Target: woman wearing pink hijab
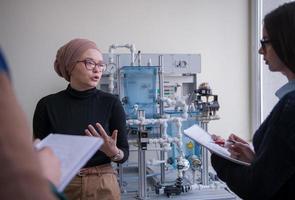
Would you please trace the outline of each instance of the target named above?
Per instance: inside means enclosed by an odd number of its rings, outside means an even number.
[[[86,39],[73,39],[60,48],[57,53],[54,68],[58,75],[64,78],[69,84],[65,90],[46,96],[39,101],[36,107],[33,120],[33,125],[34,137],[42,139],[51,133],[55,133],[77,135],[84,135],[100,137],[104,140],[104,144],[80,171],[78,175],[71,182],[64,192],[69,199],[115,199],[120,199],[120,190],[118,185],[116,173],[111,166],[111,161],[119,163],[123,163],[128,159],[129,153],[129,148],[127,138],[125,113],[119,99],[113,95],[101,91],[96,88],[106,67],[103,61],[102,55],[95,43]]]

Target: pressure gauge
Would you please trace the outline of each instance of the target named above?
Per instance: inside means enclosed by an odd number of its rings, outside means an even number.
[[[106,72],[112,74],[116,72],[116,64],[112,63],[110,63],[107,65]]]

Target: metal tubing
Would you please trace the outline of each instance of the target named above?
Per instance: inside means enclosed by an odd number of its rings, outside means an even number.
[[[161,54],[159,57],[159,68],[158,72],[159,80],[159,91],[160,93],[159,92],[160,99],[163,99],[164,95],[164,91],[163,76],[163,57]],[[163,103],[164,102],[160,101],[160,112],[161,118],[164,113],[164,108]]]
[[[202,154],[202,164],[201,177],[202,185],[209,185],[209,180],[208,163],[208,150],[202,146],[201,150]],[[208,122],[201,122],[201,126],[206,132],[208,129]]]
[[[147,196],[147,182],[146,169],[145,150],[142,150],[141,145],[142,144],[139,144],[138,153],[138,159],[139,177],[138,181],[139,185],[138,193],[139,191],[139,199],[141,200],[145,200]],[[139,131],[143,131],[144,130],[144,126],[140,126],[139,129]]]
[[[146,192],[147,184],[146,169],[145,152],[143,149],[142,151],[140,147],[138,151],[139,161],[139,193],[139,199],[144,200],[146,199],[147,195],[147,190]]]
[[[159,80],[159,95],[160,99],[163,99],[164,95],[164,91],[163,76],[163,57],[161,54],[159,57],[159,68],[158,72]],[[161,173],[160,179],[160,183],[163,184],[164,184],[165,180],[165,163],[161,163],[163,164],[160,164],[160,175]],[[160,105],[160,117],[161,115],[161,118],[164,113],[164,105],[162,101],[161,100],[159,101]],[[165,158],[165,153],[164,151],[160,151],[160,160],[164,160]],[[163,133],[162,126],[163,126],[161,123],[160,128],[160,136],[161,138]],[[162,144],[161,147],[163,146]]]
[[[117,93],[120,98],[120,88],[121,84],[120,75],[120,64],[119,66],[120,62],[120,56],[118,55],[116,55],[116,63],[117,71],[116,69],[117,75],[116,79],[117,77],[117,87],[116,85],[117,89]]]
[[[123,168],[122,164],[119,164],[119,182],[121,193],[124,193],[125,192],[123,184]]]

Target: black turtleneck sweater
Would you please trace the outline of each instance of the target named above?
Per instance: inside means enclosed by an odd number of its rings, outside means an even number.
[[[127,138],[125,113],[120,101],[114,95],[98,90],[95,88],[84,91],[79,91],[72,89],[69,84],[66,90],[61,91],[55,94],[52,94],[42,98],[38,103],[36,107],[33,119],[33,125],[34,137],[42,139],[51,133],[67,134],[74,135],[85,135],[84,131],[90,123],[95,127],[95,123],[99,122],[109,135],[116,129],[118,130],[117,141],[117,147],[121,149],[124,153],[124,158],[118,162],[123,163],[128,159],[129,153],[129,148]],[[90,167],[108,163],[111,161],[103,152],[98,150],[92,158],[88,162],[84,167]]]

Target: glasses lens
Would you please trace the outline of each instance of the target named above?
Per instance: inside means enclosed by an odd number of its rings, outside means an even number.
[[[91,70],[95,67],[95,63],[93,61],[89,60],[86,60],[84,61],[86,69]]]
[[[96,66],[98,67],[101,72],[102,70],[102,72],[106,70],[106,64],[104,63],[96,63],[92,60],[91,60],[85,59],[87,60],[79,61],[77,62],[82,62],[84,63],[87,70],[93,70]]]
[[[261,46],[264,50],[266,48],[266,44],[270,43],[271,41],[268,39],[262,39],[261,41],[260,39]]]
[[[98,65],[100,68],[103,73],[106,69],[106,64],[102,63]]]

